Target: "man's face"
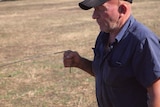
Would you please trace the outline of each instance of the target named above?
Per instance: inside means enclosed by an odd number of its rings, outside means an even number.
[[[94,8],[93,17],[92,15],[93,19],[96,19],[98,24],[99,24],[100,30],[105,32],[107,33],[114,32],[114,30],[116,30],[118,26],[119,18],[119,11],[118,13],[119,4],[118,0],[113,2],[113,0],[110,0],[103,4]]]

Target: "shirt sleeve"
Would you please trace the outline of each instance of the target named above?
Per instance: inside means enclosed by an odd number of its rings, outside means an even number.
[[[156,81],[159,77],[160,79],[160,41],[158,39],[152,38],[147,38],[142,41],[138,43],[138,46],[137,44],[135,51],[136,49],[134,56],[133,55],[133,60],[132,64],[133,70],[137,80],[145,87],[148,87],[152,85],[154,81]]]

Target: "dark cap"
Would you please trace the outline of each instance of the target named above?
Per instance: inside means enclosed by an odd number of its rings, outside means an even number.
[[[87,10],[100,5],[106,2],[107,1],[109,0],[85,0],[81,2],[80,1],[79,5],[81,9]],[[127,1],[131,3],[132,3],[132,0],[125,0],[123,1]]]

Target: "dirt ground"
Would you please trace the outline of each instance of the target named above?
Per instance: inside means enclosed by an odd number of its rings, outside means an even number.
[[[86,11],[82,11],[76,4],[81,1],[73,0],[12,0],[10,1],[0,2],[0,107],[97,107],[95,95],[95,87],[94,78],[84,72],[80,70],[75,68],[71,68],[71,74],[69,68],[63,68],[63,53],[57,54],[53,53],[66,50],[74,50],[79,52],[83,56],[92,59],[93,57],[92,47],[93,47],[97,35],[99,31],[99,29],[95,21],[91,18],[93,10]],[[133,3],[133,14],[135,18],[147,26],[152,30],[158,35],[160,35],[160,17],[159,13],[160,7],[159,8],[160,0],[152,0],[138,1],[138,0]]]

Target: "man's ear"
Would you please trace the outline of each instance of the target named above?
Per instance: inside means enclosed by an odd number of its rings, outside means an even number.
[[[121,4],[118,9],[119,15],[119,19],[127,13],[127,6],[125,4]]]
[[[120,5],[118,10],[120,14],[125,14],[127,12],[127,8],[125,4],[122,4]]]

